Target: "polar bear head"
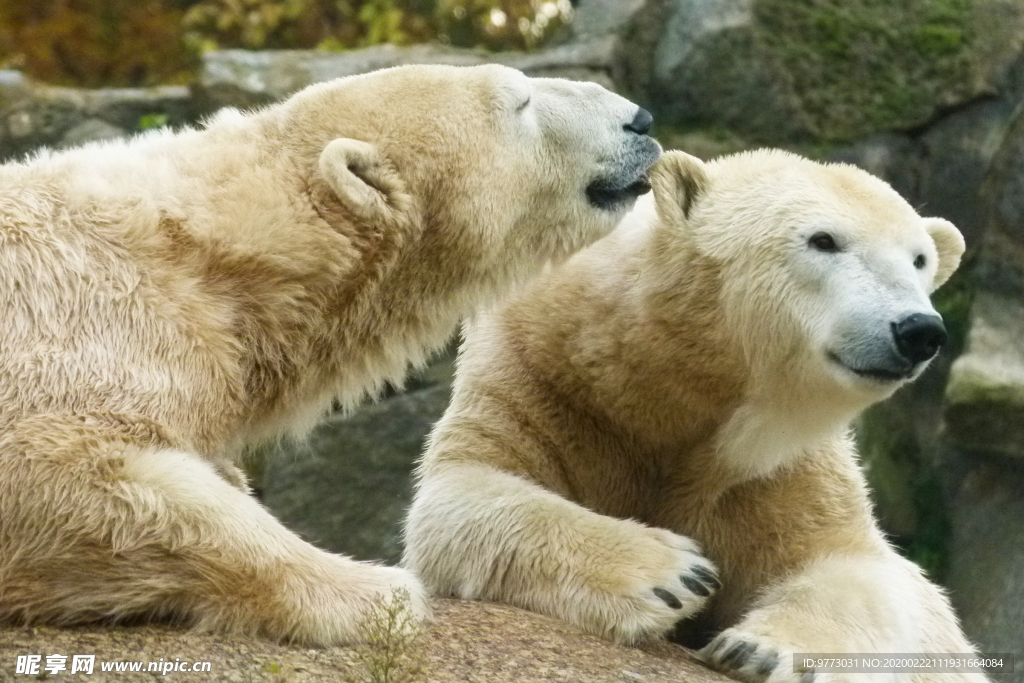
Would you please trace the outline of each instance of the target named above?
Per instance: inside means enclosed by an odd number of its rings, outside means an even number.
[[[659,215],[683,235],[687,249],[714,266],[722,318],[741,351],[755,385],[778,387],[787,394],[856,411],[892,393],[897,387],[920,374],[947,338],[943,323],[928,296],[954,272],[964,251],[963,237],[949,221],[922,217],[884,181],[850,165],[818,163],[781,151],[760,151],[731,156],[706,164],[685,154],[669,153],[655,175],[655,196]]]
[[[421,269],[432,269],[448,281],[433,284],[447,289],[459,278],[479,287],[482,279],[497,285],[529,275],[545,262],[562,259],[609,232],[643,192],[649,190],[648,171],[660,155],[660,146],[646,134],[652,120],[648,112],[595,84],[531,77],[503,66],[455,67],[431,65],[399,67],[311,86],[288,102],[283,126],[316,160],[313,182],[325,181],[341,203],[347,218],[371,225],[405,224]]]

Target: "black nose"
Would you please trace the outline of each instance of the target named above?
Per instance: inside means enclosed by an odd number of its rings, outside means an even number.
[[[941,318],[935,315],[917,313],[908,316],[891,325],[897,347],[902,355],[912,363],[917,364],[931,359],[945,342],[947,338],[947,333]]]
[[[633,120],[624,126],[625,130],[641,135],[647,134],[653,121],[653,116],[646,109],[639,108]]]

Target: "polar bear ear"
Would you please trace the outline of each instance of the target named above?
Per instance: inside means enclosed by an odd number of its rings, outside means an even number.
[[[693,205],[707,189],[708,179],[705,165],[700,159],[679,151],[671,151],[666,153],[654,168],[651,179],[658,215],[664,221],[674,225],[682,224],[688,219]]]
[[[955,271],[959,265],[965,250],[965,241],[958,229],[949,221],[939,218],[926,218],[926,229],[935,244],[938,255],[938,263],[933,285],[936,289],[942,285]]]
[[[400,177],[374,145],[365,142],[347,138],[339,138],[330,142],[321,153],[319,161],[319,171],[338,199],[348,210],[361,219],[371,221],[386,218],[397,208],[404,208],[405,189]]]

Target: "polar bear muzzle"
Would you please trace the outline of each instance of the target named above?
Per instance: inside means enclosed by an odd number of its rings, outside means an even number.
[[[608,174],[598,177],[587,186],[586,193],[588,200],[592,206],[606,210],[616,210],[626,203],[651,190],[650,169],[659,158],[661,150],[657,143],[647,135],[653,121],[653,116],[645,109],[639,107],[632,120],[622,128],[628,135],[622,154]]]

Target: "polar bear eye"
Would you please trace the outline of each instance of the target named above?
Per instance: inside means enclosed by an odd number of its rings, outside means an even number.
[[[914,264],[915,268],[919,269],[924,269],[926,265],[926,257],[922,254],[920,254],[915,257]]]
[[[809,240],[809,245],[817,250],[828,253],[835,253],[839,251],[839,248],[835,241],[834,237],[830,234],[826,232],[818,232],[811,236]]]
[[[528,95],[525,100],[520,104],[516,107],[516,112],[519,113],[526,109],[531,103],[532,97]]]

